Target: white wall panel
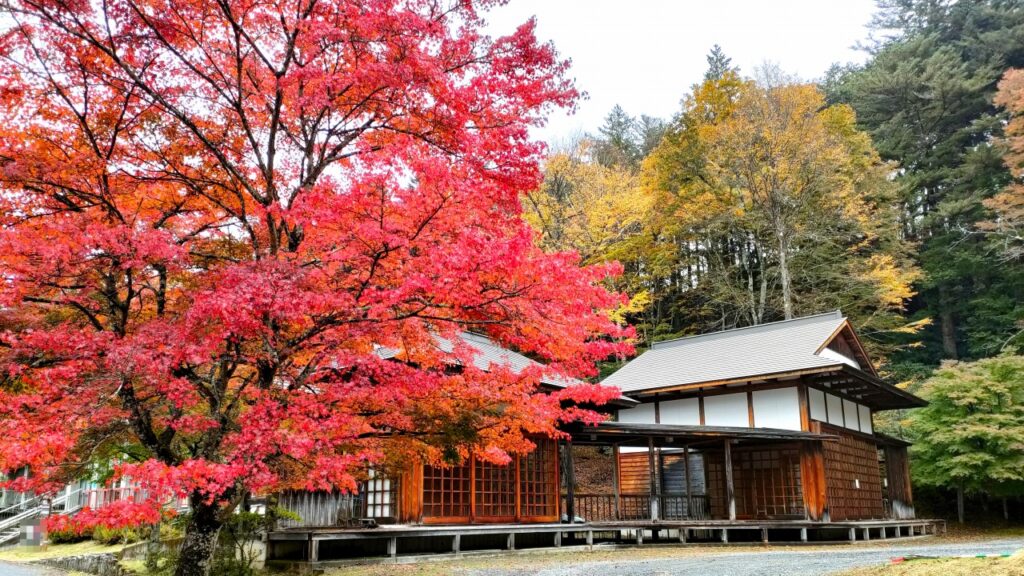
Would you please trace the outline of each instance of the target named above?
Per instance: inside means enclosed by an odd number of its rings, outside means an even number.
[[[810,410],[810,418],[827,423],[827,416],[825,394],[823,391],[813,388],[808,388],[808,394]]]
[[[704,397],[705,424],[709,426],[749,427],[749,418],[746,393],[727,394]]]
[[[654,403],[636,405],[632,408],[618,410],[618,421],[626,423],[638,423],[655,424],[655,407]]]
[[[842,406],[842,398],[830,394],[826,394],[826,400],[828,412],[828,423],[840,426],[844,425]]]
[[[698,398],[687,398],[678,400],[664,401],[660,402],[660,424],[687,425],[700,425],[700,419],[699,402]]]
[[[843,406],[845,418],[845,427],[855,430],[860,430],[859,421],[859,412],[857,403],[843,398]]]
[[[798,392],[796,387],[790,387],[767,390],[753,391],[752,396],[755,426],[759,428],[773,428],[789,430],[801,430],[801,422]]]
[[[860,404],[858,408],[859,414],[860,426],[860,430],[869,434],[873,433],[871,410],[867,407]]]

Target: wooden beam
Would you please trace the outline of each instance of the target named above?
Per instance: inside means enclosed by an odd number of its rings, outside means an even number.
[[[806,519],[813,521],[828,521],[824,453],[822,442],[818,441],[801,442],[800,453],[801,481]],[[820,429],[820,422],[811,422],[812,428]]]
[[[567,501],[566,505],[567,515],[567,519],[570,524],[575,523],[575,485],[573,447],[572,441],[568,440],[565,445],[566,449],[565,453],[566,471],[566,487]]]
[[[755,427],[755,417],[753,404],[752,391],[747,389],[746,395],[748,414],[748,427],[753,428]]]
[[[801,431],[810,431],[810,412],[808,386],[804,383],[800,383],[797,387],[799,408],[801,424]]]
[[[731,446],[731,440],[725,440],[724,445],[724,462],[729,521],[736,521],[736,507],[733,477]],[[727,541],[726,531],[723,528],[723,541]]]
[[[471,450],[469,457],[469,476],[470,474],[469,488],[470,502],[469,517],[470,524],[474,522],[476,513],[476,479],[475,474],[476,470],[475,461],[475,456]]]
[[[620,453],[620,449],[618,444],[613,444],[613,463],[614,469],[613,473],[614,505],[614,518],[617,520],[621,519],[621,511],[620,507],[621,493],[621,481],[620,476],[621,472]]]
[[[687,518],[692,517],[691,479],[690,476],[690,458],[689,445],[684,445],[684,473],[685,477],[686,515]]]
[[[653,436],[648,436],[648,453],[649,475],[650,482],[649,485],[649,506],[650,517],[653,522],[659,520],[659,494],[657,472],[655,461],[654,443]]]
[[[517,453],[514,460],[515,471],[514,502],[514,514],[516,523],[520,522],[521,516],[521,486],[522,482],[521,475],[521,457]]]

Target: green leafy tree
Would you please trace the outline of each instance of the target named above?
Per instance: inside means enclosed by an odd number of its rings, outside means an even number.
[[[705,73],[704,77],[704,81],[713,81],[720,80],[730,73],[737,73],[739,69],[732,65],[732,59],[726,56],[720,45],[715,44],[707,56],[708,68]]]
[[[635,171],[644,157],[659,143],[665,131],[666,125],[664,121],[655,117],[643,115],[638,118],[631,116],[620,106],[616,104],[605,118],[604,124],[598,129],[598,135],[590,137],[593,160],[606,168],[624,168]]]
[[[859,125],[870,133],[881,156],[898,164],[895,180],[899,196],[901,235],[919,246],[917,262],[925,274],[916,286],[918,296],[908,305],[911,317],[936,319],[924,335],[922,347],[899,357],[901,362],[936,364],[942,358],[977,358],[997,354],[1024,315],[1024,269],[1020,262],[1004,263],[986,235],[977,233],[977,224],[990,216],[984,202],[1006,186],[1011,177],[1002,160],[998,143],[1004,127],[1004,115],[993,102],[997,81],[1006,67],[1024,65],[1024,4],[1002,0],[963,0],[951,3],[929,0],[884,0],[873,24],[880,37],[869,47],[874,58],[861,69],[836,67],[823,83],[831,102],[847,102],[856,110]]]
[[[971,362],[947,362],[918,391],[930,403],[927,407],[914,411],[910,417],[908,428],[916,443],[912,448],[912,470],[915,482],[923,485],[954,489],[957,493],[958,520],[964,522],[964,493],[980,493],[992,496],[1020,495],[1024,474],[1024,356],[1002,356]]]

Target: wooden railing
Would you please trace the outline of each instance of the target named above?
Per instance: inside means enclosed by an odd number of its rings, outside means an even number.
[[[661,504],[659,514],[660,518],[664,520],[705,520],[711,518],[708,496],[704,495],[690,495],[689,500],[685,494],[663,494],[661,498]]]
[[[633,520],[651,520],[651,494],[622,494],[618,496],[605,494],[574,494],[573,509],[576,521],[593,522]],[[655,497],[659,499],[659,518],[663,520],[673,520],[706,519],[710,518],[707,495],[691,495],[688,500],[685,494],[663,494]],[[562,517],[568,519],[567,496],[562,495]]]

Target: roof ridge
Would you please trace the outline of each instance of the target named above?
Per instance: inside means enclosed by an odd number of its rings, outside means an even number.
[[[650,349],[652,350],[657,348],[682,342],[696,339],[735,333],[738,332],[768,327],[826,317],[832,317],[837,320],[845,318],[839,308],[831,311],[794,318],[741,327],[731,328],[729,329],[685,336],[672,339],[653,342]]]

